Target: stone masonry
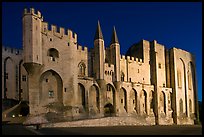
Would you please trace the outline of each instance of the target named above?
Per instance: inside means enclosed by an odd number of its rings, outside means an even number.
[[[23,15],[23,55],[22,53],[23,65],[28,74],[27,88],[28,98],[30,109],[30,115],[52,114],[57,118],[65,120],[74,120],[96,118],[102,118],[108,116],[133,118],[136,122],[143,121],[143,124],[151,125],[194,124],[198,123],[198,108],[197,89],[195,57],[189,52],[174,47],[170,49],[166,49],[164,45],[160,44],[155,40],[151,41],[143,40],[131,46],[124,56],[120,54],[120,44],[114,27],[110,45],[104,45],[104,40],[101,27],[99,21],[98,22],[94,39],[94,47],[90,49],[82,46],[77,43],[77,34],[70,30],[65,31],[65,29],[54,25],[49,25],[44,19],[41,13],[32,9],[25,9]]]

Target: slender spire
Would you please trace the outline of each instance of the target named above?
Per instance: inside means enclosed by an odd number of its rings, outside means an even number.
[[[114,25],[113,32],[111,42],[111,44],[115,43],[119,43],[118,38],[116,32],[115,27]]]
[[[103,39],[103,37],[100,25],[99,21],[98,19],[98,24],[97,29],[95,35],[94,40],[99,39]]]

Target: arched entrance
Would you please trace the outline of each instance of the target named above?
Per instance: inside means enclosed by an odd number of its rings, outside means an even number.
[[[114,107],[111,103],[107,103],[104,107],[104,115],[105,117],[112,116],[113,116],[114,112]]]
[[[16,87],[15,80],[15,66],[14,62],[11,57],[7,57],[4,61],[4,92],[3,96],[6,100],[7,98],[10,99],[17,99],[16,96],[16,90],[15,92]]]
[[[60,76],[56,72],[52,70],[49,70],[45,72],[41,75],[40,80],[40,104],[41,104],[45,105],[53,102],[62,102],[62,80]]]

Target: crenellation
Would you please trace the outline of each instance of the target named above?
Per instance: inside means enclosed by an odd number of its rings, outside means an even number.
[[[136,62],[138,62],[138,58],[136,58]]]
[[[48,23],[46,22],[42,22],[42,32],[47,32],[48,30]]]
[[[121,55],[121,59],[125,59],[126,58],[125,55]]]
[[[88,53],[88,47],[86,46],[84,46],[84,51]]]
[[[135,61],[135,58],[133,57],[130,58],[132,59],[130,60]]]
[[[30,13],[34,15],[35,13],[35,9],[34,8],[30,8]]]
[[[142,63],[144,61],[142,59],[138,59],[140,60],[138,61]]]
[[[130,56],[126,56],[126,58],[129,62],[130,59]]]
[[[8,53],[17,55],[22,54],[23,50],[22,52],[22,49],[20,49],[9,47],[2,46],[2,50],[5,50],[3,51]]]
[[[56,25],[51,25],[51,30],[54,34],[55,33],[57,32],[57,28]]]
[[[82,51],[82,46],[78,45],[77,48],[79,51]]]
[[[42,19],[43,21],[43,17],[40,11],[38,11],[36,12],[34,8],[30,8],[29,12],[25,7],[24,11],[24,15],[29,14],[30,14]]]
[[[80,45],[77,45],[77,50],[81,52],[88,53],[88,49],[85,45],[84,47]]]
[[[64,36],[65,34],[65,29],[61,27],[60,28],[60,32],[61,36]]]

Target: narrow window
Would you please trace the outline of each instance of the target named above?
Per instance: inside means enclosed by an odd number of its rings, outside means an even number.
[[[5,74],[6,79],[8,79],[8,73]]]
[[[54,93],[51,89],[49,92],[49,98],[53,98],[54,97]]]
[[[122,71],[121,76],[121,81],[124,81],[124,73]]]
[[[188,73],[188,87],[190,91],[192,87],[192,82],[191,75],[192,74]]]
[[[178,69],[177,73],[177,77],[178,87],[181,88],[182,87],[181,82],[182,82],[181,79],[181,73]]]
[[[158,64],[159,69],[161,69],[161,63]]]
[[[26,81],[26,75],[23,75],[22,77],[22,81]]]

